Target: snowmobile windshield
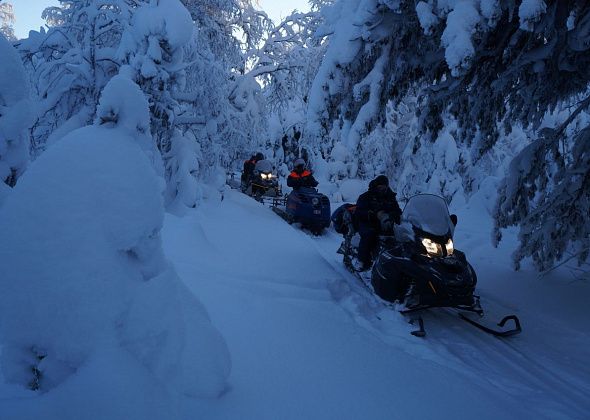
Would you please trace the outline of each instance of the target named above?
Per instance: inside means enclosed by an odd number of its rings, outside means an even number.
[[[450,218],[447,205],[443,198],[439,196],[431,194],[422,194],[411,197],[405,206],[402,215],[402,223],[408,223],[417,228],[432,235],[441,236],[449,234],[453,235],[454,225]]]
[[[272,172],[273,168],[273,167],[272,163],[268,160],[261,160],[256,163],[255,170],[262,173],[268,173]]]

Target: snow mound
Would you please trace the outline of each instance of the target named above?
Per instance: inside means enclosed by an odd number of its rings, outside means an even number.
[[[2,101],[4,106],[14,104],[27,97],[29,92],[23,65],[17,52],[0,32],[0,57],[2,57],[0,68],[0,90]]]
[[[0,182],[0,208],[10,193],[11,191],[10,187],[7,186],[4,182]]]
[[[339,190],[341,194],[343,201],[350,202],[356,202],[357,198],[368,189],[366,181],[355,179],[349,179],[343,181],[340,186]]]
[[[167,156],[169,160],[168,165],[171,170],[180,175],[170,182],[167,194],[166,202],[170,203],[167,209],[177,214],[182,214],[186,208],[195,207],[197,202],[202,198],[203,192],[196,175],[200,168],[199,158],[202,158],[201,148],[199,143],[191,131],[187,132],[184,136],[178,129],[171,138],[171,149]]]
[[[166,33],[166,39],[172,49],[180,48],[189,41],[192,36],[193,30],[193,23],[190,14],[180,1],[176,0],[159,0],[157,5],[150,4],[138,9],[134,16],[133,24],[134,30],[137,39],[142,39],[151,35],[157,35],[162,33]],[[154,54],[151,58],[158,60],[159,56],[159,46],[154,46],[157,48],[153,48]]]
[[[86,127],[70,133],[37,159],[21,179],[0,210],[0,234],[4,244],[0,249],[0,265],[7,268],[0,279],[0,335],[4,346],[0,359],[4,376],[8,381],[31,387],[35,381],[41,390],[50,390],[81,369],[95,353],[104,351],[129,352],[163,382],[182,393],[195,396],[216,396],[224,390],[230,366],[228,351],[223,339],[211,324],[206,312],[193,295],[188,292],[164,257],[160,235],[164,215],[161,183],[149,161],[133,137],[121,130],[103,125]],[[31,374],[34,365],[40,374]]]
[[[462,70],[468,68],[474,53],[474,47],[471,38],[480,19],[479,13],[474,3],[470,0],[465,0],[457,3],[452,12],[450,12],[447,18],[447,24],[441,38],[442,43],[445,48],[445,58],[453,76],[458,76]]]
[[[29,89],[24,68],[18,53],[0,32],[0,169],[0,183],[12,177],[18,178],[26,168],[29,157],[29,141],[26,131],[31,115],[30,109],[32,105],[29,99]],[[14,184],[15,179],[8,183]]]
[[[438,22],[438,18],[433,12],[432,5],[421,1],[416,5],[416,10],[420,24],[423,30],[426,35],[430,35],[432,33],[432,29]]]
[[[523,0],[519,8],[518,14],[520,22],[520,28],[528,31],[532,31],[535,23],[539,20],[541,15],[546,12],[546,3],[542,0]]]
[[[501,12],[500,6],[499,4],[499,0],[480,0],[480,9],[482,16],[489,20],[493,22],[497,19]]]
[[[102,124],[111,123],[131,133],[137,132],[144,133],[149,133],[150,125],[149,104],[139,86],[130,79],[124,75],[119,74],[111,79],[103,90],[99,104],[97,108],[96,124]]]
[[[150,132],[150,117],[148,100],[137,84],[130,78],[131,70],[128,66],[122,66],[119,75],[113,77],[103,89],[97,110],[95,124],[117,129],[133,138],[135,143],[139,145],[151,162],[153,167],[158,175],[162,176],[164,171],[161,156],[154,143]]]
[[[212,325],[205,309],[202,305],[178,278],[173,269],[169,268],[166,272],[146,284],[139,292],[136,300],[131,308],[121,334],[127,348],[164,383],[168,384],[180,392],[192,396],[217,397],[225,388],[230,369],[229,354],[224,339]]]

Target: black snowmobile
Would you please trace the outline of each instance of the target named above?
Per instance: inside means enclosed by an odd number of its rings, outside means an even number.
[[[348,269],[358,275],[365,284],[373,289],[375,293],[385,301],[398,303],[398,310],[406,315],[430,308],[450,308],[483,316],[484,312],[475,291],[477,277],[473,268],[466,259],[465,254],[454,247],[453,238],[457,217],[449,214],[447,206],[443,198],[430,194],[420,194],[410,198],[404,208],[400,225],[396,225],[393,230],[380,236],[379,246],[375,252],[373,265],[370,273],[356,273],[352,262],[358,246],[358,236],[355,232],[353,222],[348,228],[348,232],[340,252],[344,254],[344,263]],[[517,317],[513,315],[505,317],[498,325],[502,327],[510,320],[514,321],[514,328],[500,331],[486,326],[460,313],[461,318],[484,331],[499,336],[509,336],[520,332],[520,323]],[[411,334],[424,337],[425,333],[422,317],[417,317],[420,329]]]
[[[241,186],[242,192],[247,194],[262,202],[267,198],[273,199],[273,198],[282,196],[281,190],[277,175],[274,172],[274,168],[271,162],[267,160],[259,160],[256,164],[253,174],[247,179],[242,182]]]

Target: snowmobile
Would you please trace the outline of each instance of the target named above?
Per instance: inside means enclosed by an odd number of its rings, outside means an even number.
[[[431,308],[450,308],[460,311],[459,316],[464,320],[488,333],[503,337],[516,334],[521,331],[520,322],[514,314],[506,317],[498,324],[501,328],[510,320],[514,321],[514,328],[503,330],[491,328],[465,315],[464,312],[471,312],[483,317],[484,312],[480,304],[480,298],[474,293],[478,278],[473,268],[468,262],[464,253],[455,248],[453,238],[457,217],[449,214],[446,203],[442,197],[430,194],[420,194],[410,198],[404,208],[401,219],[401,224],[380,236],[370,273],[357,273],[352,262],[356,255],[359,237],[354,230],[354,224],[350,225],[343,245],[339,251],[344,254],[344,265],[355,274],[383,300],[397,304],[396,307],[402,314],[407,315]],[[413,331],[413,335],[422,336],[426,334],[422,318],[418,316],[419,330]]]
[[[277,214],[290,223],[300,223],[302,227],[308,229],[315,235],[321,234],[324,229],[329,227],[331,222],[330,217],[331,212],[330,207],[330,202],[327,196],[318,192],[315,188],[304,187],[293,189],[282,204],[278,202],[272,208]]]
[[[271,162],[267,160],[259,160],[256,164],[253,174],[248,179],[244,179],[241,184],[241,191],[253,197],[258,201],[263,202],[269,198],[281,197],[281,188],[277,176],[274,172],[274,168]]]

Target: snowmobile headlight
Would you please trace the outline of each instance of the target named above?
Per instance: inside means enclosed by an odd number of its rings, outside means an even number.
[[[425,248],[428,255],[428,256],[433,257],[441,257],[443,254],[441,245],[435,242],[428,238],[423,238],[422,240],[422,244]]]
[[[452,255],[454,251],[454,245],[452,239],[449,239],[445,246],[447,255]]]
[[[267,179],[267,175],[263,173],[262,172],[261,177],[264,181],[265,180]]]
[[[315,197],[313,197],[312,200],[311,199],[313,205],[318,205],[320,202],[319,198]]]

